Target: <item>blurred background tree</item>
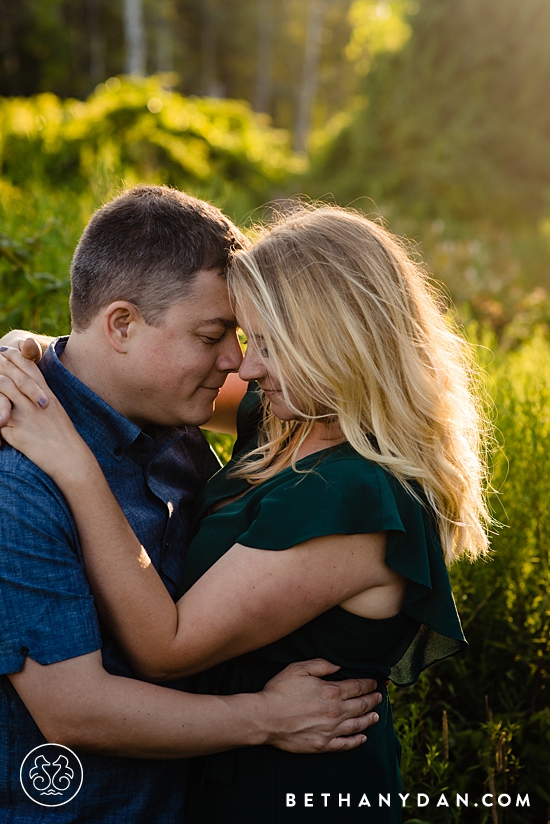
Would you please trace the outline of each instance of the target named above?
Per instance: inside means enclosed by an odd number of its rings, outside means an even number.
[[[343,108],[342,101],[353,93],[358,79],[353,64],[359,57],[357,45],[362,36],[353,34],[355,27],[362,32],[361,5],[377,6],[369,0],[261,0],[240,0],[234,3],[217,0],[119,0],[115,3],[97,0],[0,0],[0,95],[29,95],[49,91],[63,97],[86,98],[100,81],[122,73],[141,75],[162,72],[177,72],[176,89],[185,95],[202,95],[247,100],[258,111],[270,114],[277,126],[289,128],[311,119],[313,110],[316,125]],[[403,0],[383,0],[382,5],[403,7]],[[350,60],[346,50],[352,38],[354,43]]]
[[[424,0],[410,21],[412,35],[402,50],[384,49],[361,85],[361,105],[315,169],[316,181],[333,182],[340,198],[352,199],[365,195],[365,181],[371,181],[370,194],[379,203],[398,199],[401,210],[424,217],[451,218],[467,222],[485,222],[508,227],[530,226],[544,215],[550,205],[550,108],[547,104],[547,86],[550,75],[550,5],[544,0],[460,0]],[[348,51],[356,50],[361,28],[358,24]],[[402,19],[394,36],[403,41]],[[367,35],[367,41],[377,42],[375,32]],[[343,175],[342,156],[347,159]]]

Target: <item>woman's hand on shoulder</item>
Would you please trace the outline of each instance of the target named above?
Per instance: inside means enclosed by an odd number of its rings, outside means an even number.
[[[67,414],[47,385],[45,380],[37,366],[17,349],[9,347],[0,347],[0,434],[3,440],[24,454],[55,480],[64,477],[74,466],[80,452],[84,455],[91,453],[74,428]]]
[[[0,338],[0,347],[6,346],[16,348],[22,353],[24,357],[32,361],[37,362],[41,359],[43,353],[54,338],[44,335],[23,330],[16,329],[10,331]]]
[[[38,363],[43,355],[43,348],[50,339],[44,337],[39,335],[21,330],[12,330],[0,338],[0,353],[7,351],[10,347],[20,351],[24,358],[32,362]],[[0,395],[0,426],[6,425],[11,415],[12,405],[5,395]]]

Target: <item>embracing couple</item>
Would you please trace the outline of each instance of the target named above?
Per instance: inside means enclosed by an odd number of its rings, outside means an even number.
[[[194,824],[325,821],[392,823],[401,821],[399,754],[385,682],[411,685],[425,667],[465,647],[445,565],[465,551],[474,556],[487,549],[478,410],[469,389],[469,364],[462,341],[448,326],[420,268],[386,230],[356,213],[332,207],[299,208],[279,220],[252,245],[217,208],[166,187],[140,186],[126,192],[94,214],[72,258],[72,333],[51,343],[37,367],[32,361],[36,345],[20,332],[4,337],[0,360],[0,660],[1,668],[0,823],[21,824],[49,820],[53,812],[29,800],[20,784],[20,766],[28,752],[49,740],[75,749],[83,763],[84,783],[77,797],[55,810],[55,822]],[[238,432],[232,459],[222,470],[198,427]],[[244,359],[236,329],[248,337]],[[379,793],[392,800],[379,808]]]

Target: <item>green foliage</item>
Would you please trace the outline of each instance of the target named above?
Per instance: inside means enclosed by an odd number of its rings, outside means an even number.
[[[141,181],[173,185],[216,203],[240,220],[268,199],[286,183],[297,162],[290,153],[286,131],[271,128],[265,116],[255,115],[245,103],[227,100],[185,98],[165,87],[161,78],[154,77],[145,79],[112,78],[96,90],[86,103],[73,100],[63,101],[49,93],[30,98],[0,99],[0,161],[2,175],[18,187],[71,188],[79,193],[86,186],[101,197],[123,182],[132,184]]]
[[[407,21],[408,16],[415,13],[418,8],[417,3],[412,0],[385,0],[381,3],[374,0],[354,0],[350,9],[349,16],[352,27],[352,35],[346,51],[347,56],[355,65],[356,71],[360,74],[366,74],[370,69],[373,57],[379,53],[399,51],[410,37],[411,28]]]
[[[310,168],[298,186],[313,198],[331,196],[338,204],[350,204],[370,215],[382,216],[394,231],[419,241],[421,255],[436,278],[444,283],[464,322],[473,319],[490,326],[504,346],[510,348],[529,337],[535,323],[548,326],[550,319],[550,220],[550,111],[546,103],[546,89],[550,75],[550,5],[544,0],[501,0],[418,0],[417,13],[395,21],[410,28],[410,39],[400,51],[375,54],[362,86],[362,93],[311,142],[315,148]],[[359,43],[362,31],[367,39],[377,7],[368,0],[357,0],[352,8],[364,10],[363,22],[356,21],[352,43]],[[379,4],[385,14],[395,6],[406,7],[406,1]]]
[[[215,202],[240,222],[281,188],[297,165],[288,147],[287,132],[269,127],[266,117],[253,114],[246,104],[235,101],[188,99],[163,87],[162,78],[134,79],[112,78],[85,102],[63,101],[49,93],[32,98],[0,99],[0,204],[0,328],[21,327],[54,334],[68,330],[69,269],[72,252],[92,212],[122,186],[142,182],[166,183]]]
[[[332,191],[341,203],[369,195],[381,207],[389,201],[399,201],[400,210],[421,217],[451,217],[464,221],[494,221],[512,226],[526,225],[546,214],[550,193],[550,117],[546,91],[550,70],[550,7],[546,0],[461,0],[421,0],[418,14],[410,19],[413,34],[402,52],[379,57],[364,83],[364,103],[315,165],[311,177],[311,194]]]
[[[30,194],[25,194],[5,181],[0,181],[0,295],[0,329],[23,328],[54,335],[67,333],[70,328],[68,304],[70,259],[80,233],[94,205],[91,197],[46,192],[36,189]]]
[[[233,446],[235,441],[235,437],[230,435],[213,432],[209,430],[205,430],[205,434],[208,441],[216,453],[222,464],[226,464],[231,457]]]
[[[423,221],[389,208],[385,211],[393,230],[400,234],[418,239],[418,249],[429,270],[444,287],[459,310],[460,321],[466,324],[473,320],[493,329],[499,345],[507,350],[530,338],[535,327],[550,329],[550,234],[545,222],[538,227],[514,232],[498,226],[478,226],[443,220]]]
[[[547,339],[538,335],[511,353],[497,348],[491,361],[488,350],[481,349],[497,411],[496,422],[500,447],[494,456],[492,510],[502,525],[493,536],[491,558],[473,565],[462,561],[452,569],[453,586],[470,648],[465,654],[444,662],[425,672],[415,689],[395,691],[394,705],[397,727],[404,745],[404,791],[424,792],[434,798],[441,792],[470,793],[470,800],[480,800],[482,793],[530,794],[531,810],[508,808],[505,822],[543,821],[550,799],[550,773],[547,756],[550,739],[550,666],[550,346]],[[430,824],[492,821],[490,810],[434,808],[430,806]],[[443,713],[447,713],[448,733],[443,730]],[[448,743],[448,761],[445,757],[445,737]]]
[[[203,95],[245,100],[271,115],[278,126],[291,129],[295,121],[297,101],[296,86],[302,79],[309,4],[299,0],[241,0],[227,3],[222,0],[142,0],[145,28],[146,73],[173,72],[171,84],[184,95]],[[62,97],[86,98],[98,83],[126,71],[127,50],[124,23],[123,3],[96,0],[2,0],[2,59],[0,63],[0,95],[13,96],[52,92]],[[315,118],[319,125],[342,108],[342,100],[353,94],[358,80],[353,63],[346,59],[345,51],[354,31],[347,14],[353,0],[332,0],[325,4]],[[361,64],[365,55],[362,35],[359,42]],[[259,101],[258,84],[266,88]],[[393,7],[402,0],[390,0]]]
[[[48,272],[37,271],[36,256],[42,245],[41,233],[28,237],[22,242],[14,240],[4,233],[0,231],[0,256],[7,265],[0,268],[1,288],[11,295],[11,299],[0,313],[0,319],[5,326],[18,327],[41,328],[48,332],[49,320],[44,314],[43,308],[51,303],[50,297],[54,295],[61,298],[65,304],[68,287],[68,278],[60,280]],[[53,221],[43,227],[43,233],[49,232],[55,225]]]

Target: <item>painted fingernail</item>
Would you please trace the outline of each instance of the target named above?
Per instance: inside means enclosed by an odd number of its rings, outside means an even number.
[[[46,407],[48,403],[48,399],[44,397],[40,397],[37,402],[40,407],[42,408]]]
[[[5,346],[0,346],[0,350],[1,352],[6,351],[7,351],[9,347]]]

